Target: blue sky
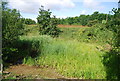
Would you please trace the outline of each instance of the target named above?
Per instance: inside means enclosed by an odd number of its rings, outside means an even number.
[[[118,6],[118,0],[99,0],[101,1],[95,0],[7,0],[9,3],[9,7],[12,8],[18,9],[23,17],[26,18],[30,18],[36,21],[37,15],[38,17],[38,12],[41,5],[42,5],[46,8],[44,9],[50,9],[52,13],[52,15],[54,15],[59,18],[63,18],[70,17],[78,16],[82,14],[91,14],[96,11],[99,11],[101,13],[110,13],[108,12],[112,10],[112,8],[117,8]]]

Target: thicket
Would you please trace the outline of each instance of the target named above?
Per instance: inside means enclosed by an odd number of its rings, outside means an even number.
[[[41,35],[49,35],[53,37],[58,37],[60,32],[61,32],[57,26],[58,23],[56,17],[55,16],[51,17],[51,15],[52,11],[51,13],[49,9],[47,10],[45,10],[43,6],[41,6],[38,17],[37,16],[37,20],[39,25],[39,31]]]
[[[23,25],[20,17],[20,13],[15,9],[9,9],[6,7],[7,3],[8,2],[2,2],[2,8],[3,6],[2,11],[2,50],[3,56],[2,56],[3,58],[3,62],[10,62],[14,59],[11,57],[14,57],[18,51],[17,51],[18,49],[14,47],[14,43],[18,40],[20,34],[21,36],[24,32],[23,31]]]
[[[116,9],[114,9],[111,11],[115,14],[114,15],[111,21],[108,22],[107,27],[108,29],[114,32],[115,32],[116,36],[115,34],[115,38],[114,41],[112,45],[113,49],[104,56],[103,63],[105,65],[106,69],[107,76],[105,77],[108,79],[118,79],[119,81],[120,77],[120,70],[119,72],[120,66],[120,62],[119,64],[120,60],[120,10]]]

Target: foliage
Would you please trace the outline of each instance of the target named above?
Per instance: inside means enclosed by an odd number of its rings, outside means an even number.
[[[5,10],[7,9],[6,5],[9,3],[7,2],[2,1],[1,4],[2,2],[2,9]]]
[[[37,23],[33,20],[28,18],[24,19],[26,18],[21,18],[22,22],[25,24],[30,25],[35,24]]]
[[[98,23],[98,20],[94,19],[96,20],[89,21],[87,25],[90,27]]]
[[[120,58],[120,11],[116,9],[113,9],[113,15],[100,13],[99,12],[95,12],[91,15],[82,15],[75,17],[69,17],[65,19],[58,19],[54,17],[51,17],[51,13],[50,10],[44,10],[42,6],[40,9],[38,18],[37,18],[39,26],[39,31],[40,35],[36,36],[32,36],[37,34],[37,26],[33,28],[28,26],[24,28],[26,28],[27,36],[21,36],[19,35],[23,35],[24,30],[23,29],[23,22],[26,21],[25,24],[30,24],[31,20],[22,18],[20,16],[20,12],[15,9],[9,9],[5,6],[6,2],[1,3],[3,7],[2,14],[2,31],[3,39],[2,37],[3,44],[2,48],[3,54],[3,61],[6,62],[11,62],[11,63],[23,60],[23,64],[45,66],[55,68],[58,72],[67,77],[73,78],[92,79],[102,79],[100,78],[106,79],[104,78],[111,79],[120,79],[120,62],[119,64]],[[64,31],[63,32],[60,37],[61,38],[51,38],[59,36],[60,32],[60,31],[57,27],[58,22],[59,20],[59,24],[70,24],[88,25],[92,27],[88,28],[72,28],[60,29]],[[98,45],[100,43],[107,44],[111,46],[112,46],[110,50],[106,52],[102,46]],[[28,32],[31,33],[33,34],[29,35],[28,36]]]
[[[36,65],[35,64],[35,63],[31,61],[35,61],[36,58],[41,55],[42,50],[43,52],[44,45],[47,45],[51,39],[51,37],[44,35],[46,36],[43,35],[41,36],[31,36],[33,37],[29,36],[21,36],[20,39],[16,45],[17,48],[19,48],[19,51],[21,55],[19,55],[19,59],[23,60],[23,63],[30,64]]]
[[[3,3],[4,8],[3,6],[2,15],[2,45],[3,51],[2,49],[3,53],[3,61],[6,61],[6,59],[9,63],[10,57],[12,60],[11,55],[13,55],[17,52],[17,48],[14,48],[14,44],[18,38],[20,34],[21,36],[23,33],[23,26],[22,22],[20,18],[20,13],[15,9],[10,9],[6,8],[4,4]]]
[[[3,42],[4,40],[3,44],[4,46],[4,43],[11,43],[17,39],[19,34],[20,35],[24,32],[20,31],[23,29],[23,26],[20,19],[20,15],[18,11],[15,9],[11,10],[9,9],[5,11],[3,11],[3,14],[2,17],[3,15],[2,20],[3,25],[2,23],[3,29],[2,27],[3,31],[2,30],[3,38]]]
[[[64,19],[59,19],[58,17],[59,24],[63,24],[74,25],[84,25],[82,26],[86,25],[91,26],[95,24],[97,22],[98,23],[102,23],[103,20],[108,21],[106,20],[111,20],[112,16],[113,15],[108,14],[100,13],[97,11],[92,14],[90,15],[83,15],[83,14],[79,16],[72,17],[68,17]]]
[[[58,37],[60,32],[60,31],[57,27],[57,21],[54,15],[53,19],[51,16],[51,13],[49,9],[48,10],[44,10],[44,8],[45,7],[41,6],[38,17],[37,18],[39,25],[39,30],[40,34],[45,35],[43,34],[49,35],[53,37]]]
[[[77,32],[74,34],[79,36],[76,38],[80,41],[87,42],[92,42],[101,43],[105,43],[112,44],[112,43],[114,36],[114,32],[111,31],[107,29],[106,28],[105,26],[107,25],[101,24],[97,24],[93,25],[91,28],[82,29],[81,31],[81,29]]]
[[[106,68],[106,69],[107,77],[106,75],[107,79],[113,79],[111,80],[115,79],[119,80],[120,78],[120,70],[119,72],[120,66],[120,62],[119,64],[120,60],[120,11],[116,9],[113,9],[112,11],[114,14],[112,20],[107,23],[107,28],[115,33],[115,37],[114,41],[112,45],[113,49],[105,55],[104,56],[103,62]]]

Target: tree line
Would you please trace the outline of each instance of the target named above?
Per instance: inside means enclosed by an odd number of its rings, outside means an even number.
[[[68,17],[64,19],[62,18],[63,19],[58,18],[59,24],[73,25],[81,25],[85,26],[86,25],[91,26],[95,24],[96,23],[106,23],[107,21],[112,19],[113,15],[109,14],[99,13],[101,12],[95,11],[93,14],[89,15],[83,15],[72,17]]]
[[[33,20],[29,18],[21,18],[21,19],[23,23],[24,24],[29,25],[36,24],[35,20]]]

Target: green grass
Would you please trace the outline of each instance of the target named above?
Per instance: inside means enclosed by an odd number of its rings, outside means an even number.
[[[25,29],[26,32],[24,33],[28,36],[34,36],[39,35],[38,29],[39,31],[39,29],[37,25],[25,25],[24,31]]]
[[[38,57],[36,59],[38,60],[35,60],[31,58],[27,58],[25,61],[26,64],[33,65],[48,66],[54,68],[61,74],[67,77],[75,78],[92,79],[101,79],[105,78],[105,72],[104,67],[102,63],[102,55],[106,54],[105,53],[105,52],[100,51],[95,48],[99,45],[95,44],[91,44],[82,42],[78,42],[77,40],[68,40],[58,39],[54,39],[48,36],[36,36],[30,37],[26,36],[25,38],[25,36],[20,38],[23,40],[33,41],[37,41],[43,41],[42,44],[39,42],[40,44],[37,45],[41,45],[43,46],[41,48],[41,46],[37,49],[41,49],[41,52],[40,52]]]
[[[44,67],[48,67],[55,68],[57,72],[58,72],[64,76],[67,77],[71,78],[88,79],[105,79],[106,77],[106,73],[105,68],[102,61],[103,61],[103,56],[107,53],[104,51],[99,51],[104,49],[103,48],[99,43],[91,43],[81,42],[76,39],[80,36],[78,35],[80,34],[76,35],[76,32],[80,32],[80,30],[82,31],[86,29],[87,28],[62,28],[60,29],[64,32],[62,33],[61,33],[59,38],[53,38],[49,36],[44,35],[40,36],[39,34],[35,34],[33,33],[36,32],[38,33],[37,28],[36,28],[33,26],[30,33],[29,31],[28,34],[25,36],[21,36],[20,39],[21,41],[25,41],[31,43],[31,50],[35,49],[39,50],[36,52],[38,53],[37,57],[33,58],[29,57],[24,58],[24,63],[30,65],[39,65]]]
[[[68,40],[69,38],[69,40],[72,39],[77,39],[78,35],[76,35],[76,32],[79,32],[79,30],[85,29],[87,28],[78,28],[72,27],[74,28],[70,27],[72,28],[59,28],[63,31],[60,35],[60,38],[63,38]]]
[[[51,66],[54,68],[56,68],[59,72],[65,76],[72,77],[88,79],[91,78],[89,79],[100,78],[105,78],[105,73],[103,65],[101,61],[103,59],[99,58],[105,53],[99,51],[96,49],[96,45],[93,45],[84,43],[80,43],[76,41],[66,41],[58,40],[56,41],[50,45],[45,48],[46,49],[44,53],[44,56],[42,57],[40,57],[39,61],[38,59],[38,64],[42,65],[46,65]]]
[[[110,44],[110,46],[113,42],[114,36],[115,38],[115,33],[107,29],[106,29],[104,24],[97,24],[92,27],[85,27],[81,28],[83,27],[79,28],[61,28],[62,32],[63,31],[60,35],[60,39],[61,38],[69,40],[75,39],[79,41],[80,42],[84,42],[89,43],[87,42],[92,43],[97,43],[98,45],[98,43],[102,45],[103,44]]]

